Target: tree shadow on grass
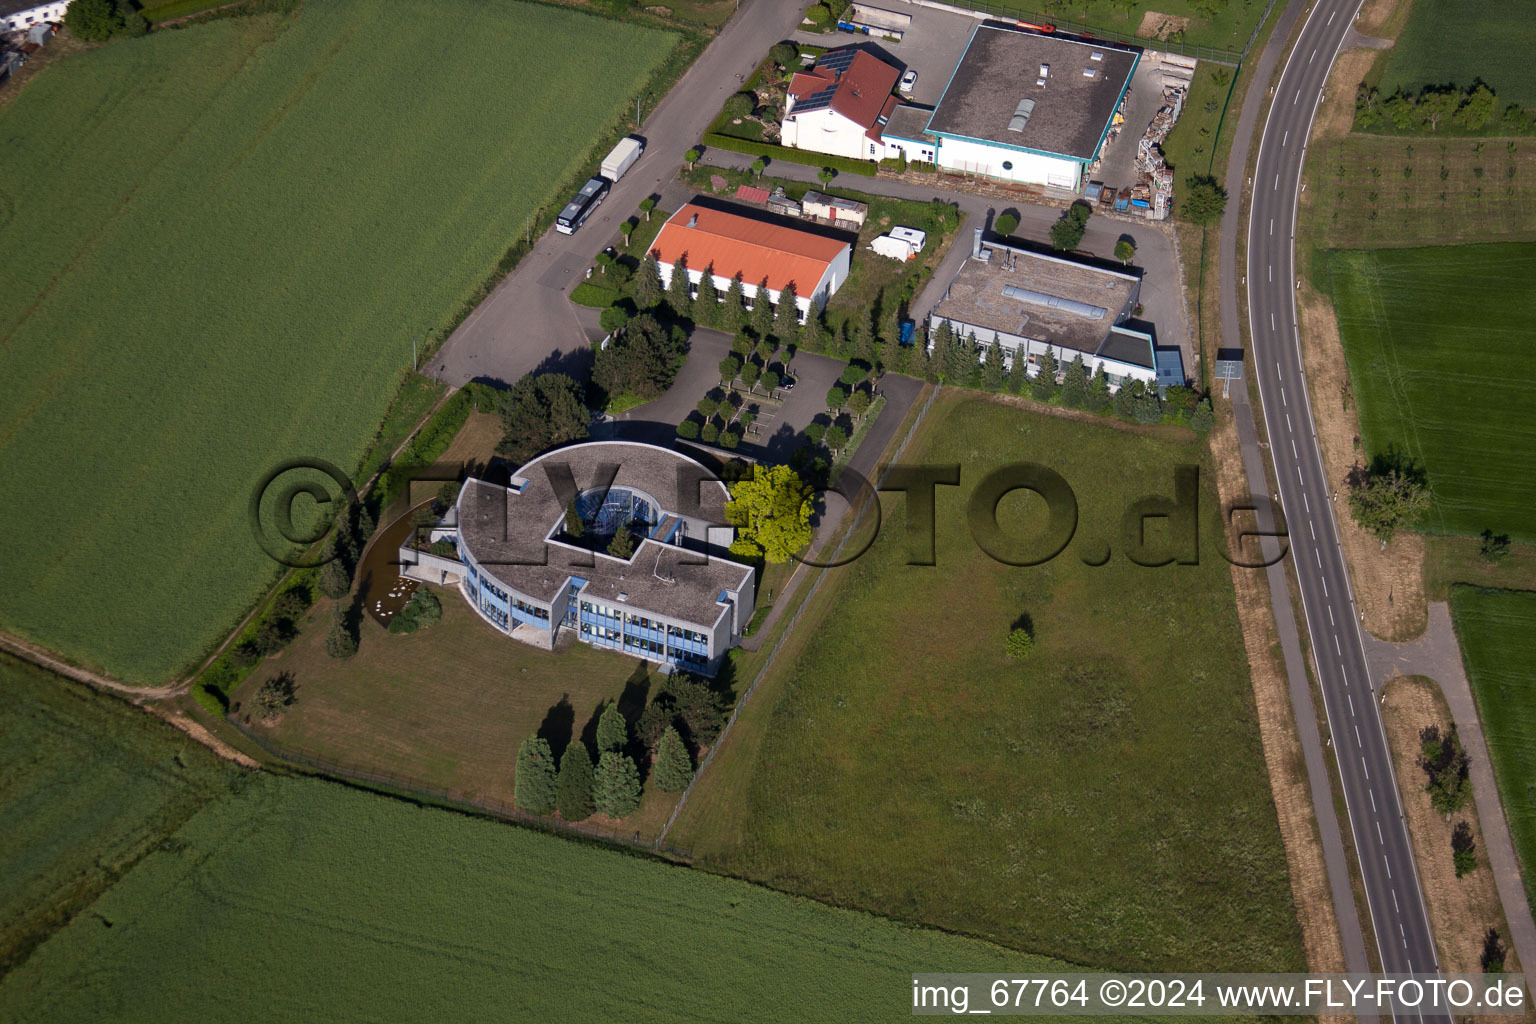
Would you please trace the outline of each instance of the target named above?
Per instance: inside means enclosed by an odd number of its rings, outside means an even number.
[[[550,708],[538,729],[536,735],[546,740],[550,746],[555,762],[559,761],[571,741],[574,723],[574,709],[569,700],[568,694],[563,694],[559,701]]]

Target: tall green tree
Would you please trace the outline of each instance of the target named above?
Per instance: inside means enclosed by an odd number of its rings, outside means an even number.
[[[1399,528],[1422,513],[1429,505],[1429,493],[1422,480],[1395,467],[1383,470],[1354,475],[1348,501],[1352,515],[1359,525],[1376,536],[1384,545],[1390,542]]]
[[[556,807],[556,785],[557,773],[554,758],[547,740],[538,736],[531,736],[524,740],[520,746],[517,755],[514,794],[517,806],[531,813],[542,815],[550,814]]]
[[[1143,390],[1142,382],[1135,379],[1124,379],[1114,395],[1113,404],[1115,414],[1123,419],[1129,420],[1134,418],[1137,404]]]
[[[358,640],[356,634],[349,626],[341,613],[341,609],[338,605],[334,610],[331,629],[325,644],[327,653],[334,658],[346,659],[355,655],[358,648]]]
[[[854,318],[853,350],[852,358],[863,363],[867,366],[873,366],[875,362],[875,335],[872,310],[867,307],[855,313]]]
[[[629,727],[627,721],[615,702],[609,702],[600,715],[597,727],[597,743],[600,752],[625,749],[629,742]]]
[[[698,323],[712,327],[718,322],[720,314],[720,293],[714,281],[714,267],[712,263],[705,269],[698,286],[698,296],[695,302],[695,318]]]
[[[606,549],[609,555],[621,559],[628,559],[633,556],[636,546],[634,536],[627,524],[623,523],[618,526]]]
[[[81,40],[94,42],[105,41],[120,31],[123,25],[121,13],[113,0],[75,0],[66,10],[63,21],[70,33]]]
[[[735,332],[741,329],[745,322],[746,316],[743,282],[741,274],[737,272],[727,290],[718,323],[720,329],[730,332]]]
[[[994,340],[986,349],[981,380],[982,389],[993,393],[1003,391],[1007,381],[1007,373],[1000,345]]]
[[[641,785],[637,767],[628,755],[612,750],[601,753],[595,774],[592,795],[594,806],[598,812],[613,818],[622,818],[632,813],[638,808],[641,794]]]
[[[652,309],[660,303],[664,293],[656,253],[652,249],[642,260],[635,276],[632,292],[636,307],[641,310]]]
[[[595,354],[591,379],[610,399],[625,394],[648,400],[655,398],[670,387],[685,358],[686,336],[680,328],[662,324],[650,313],[641,313],[627,323],[626,329]]]
[[[579,821],[590,817],[594,810],[593,793],[593,766],[586,746],[578,739],[573,739],[568,745],[561,758],[556,787],[556,805],[561,817],[569,821]]]
[[[1214,176],[1197,174],[1187,179],[1182,199],[1176,202],[1176,207],[1184,219],[1197,224],[1208,224],[1219,220],[1224,212],[1227,200],[1227,193]]]
[[[758,466],[752,477],[739,481],[730,487],[732,497],[725,507],[726,520],[738,530],[738,536],[731,546],[731,551],[749,558],[761,557],[772,563],[782,563],[808,544],[811,538],[810,520],[813,506],[813,491],[787,464],[769,467]]]
[[[349,592],[351,585],[351,576],[343,559],[337,556],[324,564],[321,570],[319,581],[319,588],[324,595],[333,599],[340,599]]]
[[[677,318],[689,318],[692,312],[691,280],[688,271],[686,253],[681,253],[674,264],[671,279],[668,284],[666,296],[667,303]]]
[[[791,280],[781,292],[780,299],[776,307],[772,333],[783,344],[793,343],[798,337],[800,331],[798,300],[795,284]]]
[[[1101,365],[1089,381],[1086,397],[1085,405],[1088,411],[1096,413],[1102,412],[1111,405],[1112,400],[1107,373]]]
[[[819,353],[825,350],[826,342],[826,333],[820,310],[813,307],[807,315],[806,320],[801,331],[799,345],[807,350]]]
[[[590,413],[585,404],[581,386],[569,376],[557,373],[527,374],[499,399],[504,435],[496,451],[518,465],[556,445],[587,438]]]
[[[773,307],[768,288],[768,280],[765,276],[758,285],[750,316],[750,324],[756,338],[765,338],[769,333],[773,323]]]
[[[1032,379],[1030,387],[1032,397],[1038,401],[1047,402],[1055,395],[1057,384],[1058,363],[1053,354],[1049,350],[1038,357],[1036,364],[1036,373]]]
[[[661,792],[678,793],[683,791],[693,779],[694,771],[692,760],[676,729],[669,724],[663,733],[657,749],[653,778]]]
[[[585,533],[585,525],[577,507],[576,501],[573,497],[567,505],[564,522],[564,531],[567,536],[573,539],[581,539]]]
[[[1064,373],[1061,394],[1062,404],[1070,408],[1083,408],[1086,404],[1088,384],[1087,369],[1080,353],[1067,366]]]

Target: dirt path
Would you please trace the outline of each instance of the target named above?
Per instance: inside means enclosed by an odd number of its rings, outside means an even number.
[[[1482,827],[1482,851],[1492,875],[1508,926],[1509,943],[1524,964],[1536,964],[1536,923],[1522,883],[1519,865],[1504,813],[1475,702],[1462,663],[1448,604],[1436,601],[1428,606],[1428,625],[1422,636],[1411,643],[1391,644],[1367,637],[1366,650],[1374,678],[1383,679],[1398,675],[1420,675],[1438,682],[1469,759],[1476,815]]]
[[[139,700],[153,700],[170,698],[185,692],[188,684],[183,681],[159,687],[134,686],[102,674],[67,663],[47,649],[0,630],[0,649],[55,673],[87,685],[129,695]]]

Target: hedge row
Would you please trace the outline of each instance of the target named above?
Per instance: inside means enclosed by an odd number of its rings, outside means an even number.
[[[792,163],[817,167],[829,167],[837,171],[873,177],[877,174],[877,166],[874,162],[805,151],[767,143],[746,140],[712,132],[706,134],[703,139],[705,145],[725,150],[766,157]]]

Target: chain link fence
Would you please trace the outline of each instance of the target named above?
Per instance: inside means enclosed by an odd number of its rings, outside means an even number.
[[[388,773],[369,771],[343,765],[276,745],[240,716],[230,715],[225,719],[244,736],[277,761],[306,773],[336,778],[393,796],[405,797],[415,801],[531,827],[544,831],[598,840],[656,853],[691,863],[693,850],[642,838],[637,831],[616,829],[531,814],[511,804],[479,797],[465,792],[423,786],[418,780]]]

